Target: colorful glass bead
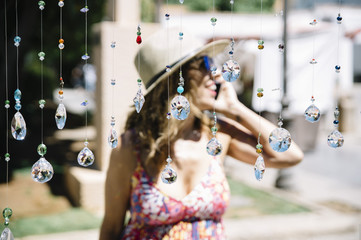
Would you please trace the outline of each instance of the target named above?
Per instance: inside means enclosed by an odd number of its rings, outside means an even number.
[[[87,13],[89,10],[88,6],[86,6],[80,10],[82,13]]]
[[[190,105],[186,97],[182,96],[183,95],[179,95],[175,97],[174,97],[171,102],[171,112],[174,118],[175,118],[178,120],[183,120],[187,118],[190,112]]]
[[[89,104],[87,100],[86,100],[82,102],[81,105],[82,106],[86,107],[87,105],[88,107],[88,103]]]
[[[310,62],[310,64],[317,64],[317,61],[314,59],[313,58]]]
[[[39,144],[37,148],[37,151],[40,156],[44,156],[46,154],[47,150],[47,149],[46,145],[42,143],[43,144]]]
[[[171,68],[168,64],[166,67],[166,72],[170,72],[171,70]]]
[[[309,23],[309,24],[313,26],[317,24],[318,23],[316,19],[313,20],[313,21]]]
[[[341,24],[342,20],[342,18],[339,12],[338,15],[336,19],[338,24]]]
[[[116,80],[115,79],[111,79],[111,85],[115,86],[114,85],[116,84]]]
[[[10,219],[13,213],[12,209],[7,207],[7,209],[6,207],[3,211],[3,217],[6,218]]]
[[[137,44],[141,44],[142,43],[142,39],[140,35],[138,35],[136,39]]]
[[[180,95],[181,94],[184,92],[184,88],[181,86],[180,85],[177,89],[177,91]]]
[[[214,135],[215,136],[218,130],[218,128],[214,126],[211,128],[212,135]]]
[[[171,119],[171,114],[172,113],[168,112],[166,117],[168,120]]]
[[[335,130],[328,136],[327,141],[328,145],[333,148],[335,148],[342,147],[344,142],[344,138],[342,134],[337,130]]]
[[[64,5],[64,1],[63,0],[59,0],[58,5],[59,7],[63,7]]]
[[[335,70],[338,74],[340,72],[341,66],[337,65],[335,66]]]
[[[257,95],[257,97],[262,98],[264,94],[262,92],[258,92]]]
[[[62,43],[61,43],[58,45],[59,49],[62,49],[60,50],[64,49],[65,45]]]
[[[304,115],[307,121],[311,122],[312,123],[319,121],[321,115],[320,114],[320,110],[312,103],[305,111]]]
[[[256,152],[260,154],[261,153],[264,151],[262,149],[258,149],[257,147]]]
[[[208,154],[212,156],[216,156],[220,154],[221,154],[223,148],[221,143],[214,137],[208,142],[206,149]]]
[[[27,131],[26,124],[26,123],[21,113],[20,112],[16,112],[12,120],[11,125],[11,131],[14,138],[14,139],[19,140],[24,140]]]
[[[284,44],[282,43],[281,42],[278,46],[279,52],[284,52]]]
[[[21,39],[19,36],[16,36],[14,39],[14,45],[17,47],[20,45]]]
[[[77,159],[80,166],[87,167],[93,164],[94,162],[94,155],[92,151],[86,146],[79,152]],[[87,142],[84,144],[87,145]]]
[[[177,173],[173,170],[169,164],[167,164],[165,168],[161,173],[161,178],[162,182],[166,184],[170,184],[174,183],[177,179]]]
[[[289,149],[289,148],[291,144],[291,137],[290,132],[285,129],[280,127],[275,129],[271,132],[271,133],[269,137],[269,142],[272,149],[277,152],[283,152]]]
[[[40,1],[38,2],[39,8],[40,10],[44,10],[45,6],[45,2],[44,1]]]
[[[240,74],[241,71],[240,66],[237,62],[231,59],[230,59],[223,64],[222,69],[222,75],[225,81],[229,82],[233,82],[237,80],[239,78]]]
[[[169,13],[165,14],[165,19],[168,20],[170,19],[170,15],[168,14]]]
[[[16,102],[16,103],[14,107],[18,112],[22,107],[23,106],[19,103],[21,102]]]
[[[257,88],[257,92],[260,93],[264,91],[264,89],[262,88]]]
[[[32,166],[31,173],[33,180],[40,183],[44,183],[49,181],[52,179],[54,172],[52,165],[43,157],[42,157]]]
[[[83,55],[82,58],[83,60],[87,60],[91,57],[87,54],[89,53],[87,53]]]
[[[259,44],[258,47],[259,51],[260,50],[264,49],[264,45]]]
[[[38,54],[39,60],[43,61],[45,58],[45,53],[43,52],[39,52]]]
[[[22,94],[20,90],[18,89],[16,89],[14,93],[14,98],[16,101],[20,101],[21,100],[21,96]]]
[[[260,155],[259,155],[254,166],[255,176],[258,181],[260,181],[263,177],[265,170],[265,165],[263,157]]]
[[[115,48],[116,47],[116,43],[117,42],[113,41],[111,43],[111,48]]]
[[[179,32],[179,40],[183,40],[183,34],[184,36],[183,32]]]
[[[7,153],[3,156],[5,157],[5,161],[9,162],[10,160],[10,155],[11,154]]]
[[[210,21],[211,21],[211,25],[214,26],[216,25],[217,19],[218,18],[212,17]]]
[[[262,40],[258,40],[258,44],[261,45],[265,44],[263,43],[265,42],[261,39]]]

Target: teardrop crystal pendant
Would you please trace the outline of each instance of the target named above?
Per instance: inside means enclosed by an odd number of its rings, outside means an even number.
[[[141,110],[144,104],[145,100],[145,99],[141,91],[141,89],[139,89],[136,95],[133,100],[137,113],[139,113]]]
[[[235,61],[231,59],[230,59],[223,64],[222,69],[222,75],[225,81],[231,82],[235,81],[239,78],[241,69],[240,70],[240,65]]]
[[[161,173],[161,180],[166,184],[170,184],[174,183],[177,179],[177,173],[173,170],[169,164],[167,164],[165,168]]]
[[[14,237],[10,229],[6,227],[3,231],[0,237],[0,240],[14,240]]]
[[[11,125],[11,130],[13,137],[17,140],[24,140],[27,130],[25,121],[21,113],[19,111],[17,112],[16,112],[12,120]]]
[[[222,145],[214,136],[208,143],[206,149],[207,147],[207,153],[212,156],[215,156],[219,155],[222,151]]]
[[[342,134],[337,130],[333,130],[335,131],[331,132],[327,139],[327,142],[330,147],[335,148],[342,147],[344,142],[344,138]]]
[[[171,112],[174,118],[178,119],[179,120],[185,120],[188,116],[190,112],[190,105],[186,97],[182,96],[183,95],[179,95],[175,97],[174,97],[171,102]]]
[[[54,173],[52,165],[43,157],[41,157],[37,162],[36,161],[32,167],[31,172],[32,177],[35,182],[44,183],[50,181],[52,178]]]
[[[86,167],[87,167],[93,164],[94,162],[94,155],[92,151],[91,151],[86,145],[79,153],[77,158],[79,165]]]
[[[108,137],[108,143],[110,147],[114,149],[115,148],[117,147],[118,143],[118,139],[116,130],[113,128],[115,127],[111,127],[110,133]]]
[[[320,114],[320,110],[313,104],[311,104],[305,111],[304,115],[306,120],[312,123],[319,121],[321,115]]]
[[[263,157],[260,155],[259,155],[254,166],[255,174],[256,179],[259,181],[263,178],[263,175],[265,171],[265,165]]]
[[[63,103],[60,103],[58,106],[58,107],[55,114],[55,118],[56,124],[58,129],[63,129],[65,125],[67,117],[66,109]]]
[[[289,149],[292,139],[291,141],[291,136],[288,130],[285,129],[280,127],[281,128],[277,128],[272,131],[269,137],[269,142],[272,149],[277,152],[284,152]]]

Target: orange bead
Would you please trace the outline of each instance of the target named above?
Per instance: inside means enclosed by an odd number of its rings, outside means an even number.
[[[63,91],[61,89],[59,92],[59,95],[63,95]]]
[[[263,98],[263,93],[262,92],[258,92],[257,95],[257,97],[261,98],[262,96]]]
[[[258,153],[262,153],[262,149],[256,149],[257,154]]]
[[[64,43],[64,39],[59,39],[59,43]]]
[[[263,48],[264,50],[264,45],[259,44],[258,47],[258,49],[262,50]]]

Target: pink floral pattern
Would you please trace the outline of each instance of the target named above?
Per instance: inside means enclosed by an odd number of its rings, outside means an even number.
[[[224,232],[222,217],[228,204],[230,196],[230,190],[222,168],[216,160],[212,160],[212,162],[207,173],[202,179],[200,183],[184,198],[180,200],[175,199],[162,193],[145,171],[140,163],[134,173],[132,179],[132,188],[130,206],[131,218],[125,230],[122,238],[127,240],[132,239],[146,240],[153,239],[170,239],[174,240],[179,239],[204,239],[221,240],[226,239]]]

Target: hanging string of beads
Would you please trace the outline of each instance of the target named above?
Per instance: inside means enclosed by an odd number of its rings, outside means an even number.
[[[321,114],[320,115],[320,110],[315,106],[314,101],[315,101],[314,94],[314,84],[315,70],[315,66],[317,63],[316,59],[315,58],[315,28],[317,24],[318,23],[316,19],[315,19],[308,24],[312,27],[313,27],[313,56],[310,62],[310,63],[312,66],[313,73],[312,74],[312,89],[311,104],[305,111],[304,115],[306,120],[312,123],[317,122],[319,121]]]
[[[37,146],[37,151],[40,156],[39,160],[33,164],[31,171],[32,178],[35,182],[44,183],[49,181],[52,179],[54,172],[52,165],[46,160],[44,156],[47,152],[47,148],[43,140],[43,109],[45,105],[46,101],[44,100],[43,87],[43,62],[45,58],[45,54],[43,50],[43,11],[45,8],[45,1],[39,1],[38,3],[40,11],[40,35],[41,49],[38,54],[40,62],[40,66],[41,90],[41,98],[39,101],[39,106],[41,110],[41,143]]]
[[[63,129],[65,126],[67,118],[67,114],[65,106],[63,103],[64,95],[64,82],[62,74],[62,67],[63,49],[65,48],[63,36],[62,24],[63,18],[63,14],[64,0],[59,0],[58,5],[60,9],[60,35],[58,47],[60,51],[59,52],[59,66],[59,76],[60,74],[59,81],[60,79],[59,88],[60,88],[58,93],[59,103],[59,104],[56,111],[55,116],[56,125],[58,129]]]
[[[88,92],[87,83],[88,59],[90,58],[90,57],[88,53],[88,40],[87,42],[88,34],[88,20],[87,18],[89,9],[88,7],[87,0],[85,0],[85,5],[81,10],[80,8],[80,12],[84,13],[85,17],[85,38],[84,36],[85,42],[85,51],[84,56],[83,54],[81,58],[85,61],[84,67],[85,85],[85,100],[80,104],[85,107],[85,136],[84,147],[79,153],[77,157],[78,164],[84,167],[87,167],[93,164],[95,159],[93,152],[88,148],[88,109],[87,90]]]
[[[259,86],[257,89],[257,96],[259,99],[259,131],[256,148],[256,153],[258,153],[258,156],[255,163],[254,168],[255,176],[258,181],[262,180],[265,170],[265,165],[264,160],[262,154],[263,150],[263,146],[260,142],[261,132],[260,133],[261,125],[261,107],[263,94],[264,90],[261,86],[262,86],[262,51],[260,51],[259,54],[259,82]],[[261,0],[261,4],[260,23],[260,38],[258,41],[258,49],[263,51],[264,47],[264,41],[262,38],[263,10],[263,1]]]
[[[6,116],[6,152],[4,156],[5,157],[6,165],[6,194],[5,198],[7,207],[3,209],[4,225],[5,227],[1,234],[1,240],[4,236],[5,239],[9,239],[13,240],[14,238],[13,234],[9,227],[10,219],[12,215],[12,209],[8,207],[9,185],[9,170],[8,172],[9,166],[10,157],[9,150],[9,133],[8,135],[9,129],[9,115],[8,111],[10,107],[9,95],[8,86],[8,57],[7,42],[8,38],[7,33],[7,2],[8,1],[4,0],[4,27],[5,59],[5,94],[6,98],[5,102]]]
[[[19,50],[21,39],[18,32],[18,5],[17,0],[15,0],[16,25],[16,36],[14,39],[14,45],[16,48],[16,70],[17,88],[14,93],[15,105],[15,110],[17,111],[14,116],[11,123],[11,128],[12,136],[17,140],[24,140],[27,132],[26,123],[24,118],[20,111],[22,107],[21,102],[21,98],[22,94],[19,88]]]
[[[116,82],[115,73],[115,60],[116,62],[115,55],[116,42],[115,39],[115,30],[114,28],[113,33],[112,40],[110,46],[112,54],[112,68],[111,73],[112,75],[110,83],[111,85],[111,93],[112,91],[111,98],[111,112],[110,129],[109,134],[107,139],[109,147],[113,149],[117,147],[118,145],[118,135],[116,129],[115,131],[115,126],[114,105],[115,101],[114,99],[114,95]],[[113,26],[115,26],[115,0],[113,0],[112,3],[112,10],[113,8],[112,14],[112,18]]]
[[[328,135],[327,140],[328,145],[333,148],[338,148],[343,146],[344,142],[344,138],[342,134],[338,129],[339,125],[339,117],[340,113],[338,108],[337,99],[336,100],[336,105],[334,113],[334,119],[333,123],[334,127],[334,130]],[[336,21],[338,25],[337,48],[337,57],[336,59],[337,63],[335,67],[336,77],[336,83],[340,82],[339,81],[339,75],[341,68],[341,67],[338,62],[339,62],[339,51],[340,45],[339,47],[342,18],[340,13],[342,9],[339,9],[339,12],[336,18]],[[339,8],[341,8],[341,0],[339,2]]]
[[[138,90],[133,100],[137,113],[139,113],[144,105],[145,99],[141,89],[142,85],[142,81],[139,77],[137,80]],[[141,30],[140,23],[137,28],[137,33],[136,42],[139,46],[142,42],[141,33]],[[138,68],[140,73],[140,56],[138,53],[138,60],[137,58],[138,64]]]
[[[212,156],[215,157],[221,154],[223,148],[221,142],[216,138],[216,134],[218,130],[217,125],[217,118],[216,111],[215,107],[216,99],[214,99],[213,110],[213,125],[211,129],[211,131],[213,136],[207,144],[206,147],[207,153]],[[213,35],[212,33],[213,43],[215,40],[215,28],[217,20],[217,18],[213,16],[210,20],[213,28]],[[217,69],[215,65],[211,66],[212,79],[215,83],[215,76],[217,73]],[[213,15],[215,12],[215,1],[213,0]],[[213,54],[212,55],[214,56],[215,49],[214,48],[214,44],[212,50]]]

